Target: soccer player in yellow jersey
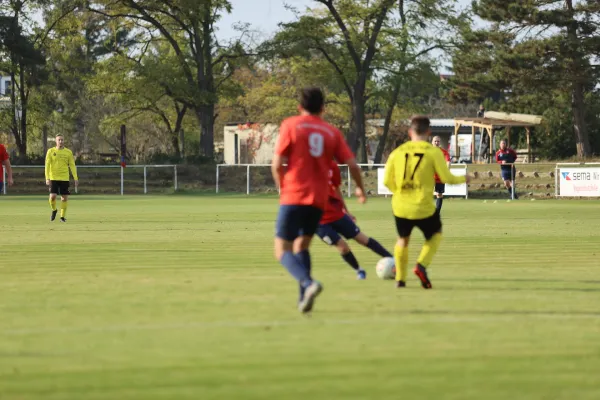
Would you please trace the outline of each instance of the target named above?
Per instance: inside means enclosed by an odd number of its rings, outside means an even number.
[[[436,173],[442,183],[459,184],[470,180],[469,176],[455,176],[450,172],[443,154],[439,149],[431,144],[428,139],[431,134],[429,117],[423,116],[416,116],[412,118],[409,130],[410,141],[403,144],[397,148],[390,154],[385,167],[384,185],[393,193],[392,202],[393,212],[399,237],[394,250],[394,256],[396,268],[396,287],[405,287],[408,263],[408,246],[412,229],[416,226],[422,231],[426,239],[416,265],[414,272],[419,278],[423,287],[427,289],[433,288],[427,274],[427,269],[439,247],[442,237],[442,226],[440,218],[432,199]]]
[[[70,178],[69,171],[73,175],[75,186],[78,187],[78,176],[72,151],[64,147],[64,137],[61,135],[56,135],[56,147],[49,149],[46,155],[45,164],[45,171],[46,185],[50,187],[50,193],[49,202],[52,210],[51,217],[51,221],[54,221],[57,213],[56,200],[57,195],[61,194],[61,209],[60,218],[61,222],[66,222],[67,202],[69,194],[70,196],[69,185]]]

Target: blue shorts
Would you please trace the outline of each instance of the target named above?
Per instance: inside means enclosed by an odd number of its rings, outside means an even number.
[[[310,236],[314,235],[316,231],[323,212],[321,209],[312,206],[304,205],[280,205],[276,223],[276,237],[283,239],[287,241],[292,241],[302,235]]]
[[[501,176],[503,180],[515,180],[516,174],[516,169],[514,170],[513,171],[511,175],[511,171],[509,168],[508,170],[502,169],[501,172]]]
[[[344,236],[347,239],[352,239],[360,233],[360,229],[348,215],[345,216],[331,223],[319,225],[316,233],[324,242],[330,245],[334,245],[338,243],[341,238],[340,234]]]

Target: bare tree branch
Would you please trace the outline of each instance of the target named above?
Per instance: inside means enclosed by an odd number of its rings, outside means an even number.
[[[393,0],[385,0],[382,5],[381,9],[376,21],[367,47],[367,51],[362,65],[362,69],[367,69],[369,66],[374,56],[376,49],[376,44],[379,33],[382,25],[393,2]]]
[[[361,61],[350,36],[349,31],[345,23],[341,17],[339,13],[333,4],[333,0],[313,0],[325,5],[329,10],[339,27],[345,39],[346,46],[354,63],[357,70],[361,69]]]
[[[353,100],[353,91],[350,84],[346,78],[344,72],[323,47],[319,46],[315,48],[320,51],[326,59],[334,68],[340,77],[345,88],[351,100]]]

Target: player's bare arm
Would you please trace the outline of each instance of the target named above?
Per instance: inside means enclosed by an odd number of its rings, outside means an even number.
[[[271,168],[272,176],[277,187],[280,187],[281,178],[282,178],[285,172],[285,165],[286,161],[285,157],[275,154],[273,158]]]
[[[362,177],[361,170],[354,158],[347,161],[346,164],[348,165],[350,173],[357,186],[355,190],[355,194],[358,198],[359,203],[363,204],[367,201],[363,182]]]

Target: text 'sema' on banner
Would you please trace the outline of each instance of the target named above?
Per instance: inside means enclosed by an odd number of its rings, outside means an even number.
[[[559,196],[576,197],[600,197],[600,168],[593,168],[561,167],[559,170]]]

